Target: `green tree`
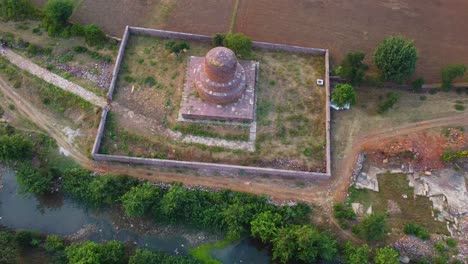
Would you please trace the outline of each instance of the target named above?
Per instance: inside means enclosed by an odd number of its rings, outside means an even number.
[[[225,208],[222,213],[223,217],[223,221],[228,229],[228,237],[231,239],[238,239],[246,232],[245,223],[250,221],[250,214],[248,208],[248,206],[237,201]]]
[[[353,231],[357,233],[361,237],[371,241],[378,240],[382,239],[385,235],[387,224],[386,215],[378,213],[374,213],[365,217],[359,224],[353,227]]]
[[[142,216],[148,212],[148,211],[156,202],[161,196],[161,191],[147,182],[146,183],[133,187],[126,193],[121,197],[122,204],[125,212],[128,216]]]
[[[374,55],[374,61],[376,65],[380,70],[385,80],[394,81],[400,83],[411,76],[414,72],[416,67],[416,62],[418,57],[416,49],[413,42],[407,40],[403,37],[399,36],[393,36],[386,39],[378,45]]]
[[[44,194],[50,192],[53,181],[53,175],[48,171],[34,168],[30,165],[25,164],[21,166],[18,170],[16,176],[17,174],[18,183],[22,191],[27,193],[38,194]]]
[[[348,53],[343,61],[337,69],[337,73],[340,77],[344,79],[352,85],[360,85],[364,79],[365,75],[365,71],[368,71],[368,66],[361,62],[365,59],[365,54],[361,52],[354,52]]]
[[[42,23],[45,28],[50,36],[56,36],[63,32],[63,30],[67,28],[69,24],[68,21],[73,12],[73,0],[49,0],[46,4],[44,10],[44,14]]]
[[[122,264],[127,263],[126,258],[125,251],[125,247],[123,243],[122,242],[114,241],[110,241],[101,246],[101,253],[102,251],[101,258],[101,263],[104,264]]]
[[[347,84],[338,84],[335,88],[331,95],[332,101],[336,106],[341,107],[342,107],[349,103],[350,105],[354,105],[356,102],[356,94],[354,89],[351,85]]]
[[[367,244],[364,244],[364,245],[360,247],[353,244],[351,242],[347,242],[345,245],[344,252],[347,264],[364,264],[368,263],[370,250]]]
[[[453,80],[460,77],[463,77],[466,71],[466,66],[462,64],[453,64],[445,67],[441,70],[442,88],[443,91],[448,91],[452,88],[453,84]]]
[[[162,198],[160,204],[160,210],[164,217],[165,217],[169,220],[174,222],[179,219],[190,219],[190,212],[194,209],[190,207],[193,205],[195,198],[192,192],[188,191],[180,184],[174,184]]]
[[[18,160],[26,158],[31,156],[33,144],[32,144],[31,140],[19,134],[15,134],[11,136],[6,135],[0,136],[0,160]]]
[[[222,33],[218,33],[212,36],[212,44],[214,47],[223,46],[224,40],[226,36],[226,34]]]
[[[66,252],[67,258],[70,264],[101,264],[102,254],[101,246],[97,243],[88,241],[83,243],[75,243],[70,246],[66,248]]]
[[[242,58],[248,58],[251,56],[252,40],[248,37],[242,33],[237,33],[233,34],[227,34],[225,38],[224,37],[223,46],[224,46],[230,49],[238,56]]]
[[[20,21],[34,16],[35,10],[30,0],[0,0],[0,16],[2,19],[7,21],[10,20]]]
[[[103,175],[101,176],[95,177],[89,185],[86,200],[91,206],[96,207],[100,207],[113,204],[119,200],[121,196],[133,187],[138,182],[131,178],[124,176]]]
[[[14,242],[14,237],[11,233],[4,231],[0,231],[0,263],[5,264],[12,264],[17,263],[17,259],[18,255],[16,246]]]
[[[62,187],[65,193],[70,196],[80,201],[85,201],[88,194],[89,185],[92,180],[91,172],[84,169],[78,168],[74,168],[72,169],[68,169],[64,171],[63,176],[63,180]]]
[[[142,249],[137,249],[134,255],[129,258],[129,264],[170,264],[174,263],[175,264],[199,264],[199,262],[190,257],[182,256],[174,256],[167,254],[159,252],[152,252],[148,250]]]
[[[272,250],[273,254],[273,259],[278,261],[282,263],[286,263],[293,259],[296,255],[296,251],[297,247],[295,240],[296,240],[295,234],[291,228],[280,228],[277,233],[276,239],[275,237],[272,242],[273,246]]]
[[[390,247],[384,247],[376,250],[376,254],[374,260],[375,264],[398,264],[400,263],[399,259],[399,255],[397,251]]]
[[[65,249],[65,246],[63,241],[59,236],[53,235],[48,235],[45,241],[44,248],[48,253],[53,253],[61,251]]]
[[[87,25],[84,29],[84,33],[85,41],[89,46],[94,46],[104,44],[107,38],[106,37],[105,33],[97,26],[93,24],[89,24],[91,25]]]
[[[282,217],[278,213],[274,213],[270,211],[266,211],[256,215],[251,222],[251,230],[252,236],[260,238],[263,243],[267,243],[271,241],[276,236],[278,228],[282,227]]]

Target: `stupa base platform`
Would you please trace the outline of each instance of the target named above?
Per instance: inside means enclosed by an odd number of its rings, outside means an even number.
[[[245,70],[246,78],[246,89],[242,96],[238,101],[224,105],[218,105],[203,101],[199,96],[194,86],[194,81],[196,77],[196,69],[204,63],[204,57],[195,57],[191,56],[189,61],[186,76],[182,99],[181,103],[180,114],[185,119],[214,120],[244,122],[252,122],[255,117],[255,107],[256,103],[255,98],[255,88],[257,69],[258,63],[253,61],[239,61]]]

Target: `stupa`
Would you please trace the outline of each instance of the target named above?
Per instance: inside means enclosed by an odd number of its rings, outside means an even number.
[[[205,57],[204,62],[197,67],[194,84],[199,96],[205,101],[211,103],[223,105],[235,102],[241,98],[246,88],[246,75],[243,66],[238,62],[234,52],[227,48],[223,47],[218,47],[209,51]]]
[[[255,103],[255,90],[256,74],[258,63],[253,61],[238,60],[233,51],[224,47],[217,47],[210,50],[205,57],[190,57],[189,63],[187,68],[186,81],[183,93],[183,98],[181,103],[180,116],[184,119],[204,119],[230,121],[253,121],[254,117]]]

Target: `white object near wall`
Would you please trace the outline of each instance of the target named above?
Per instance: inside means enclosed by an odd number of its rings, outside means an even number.
[[[324,85],[324,80],[322,79],[317,79],[317,85],[322,86]]]

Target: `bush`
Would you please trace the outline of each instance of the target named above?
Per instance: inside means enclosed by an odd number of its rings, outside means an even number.
[[[364,264],[368,263],[370,250],[368,246],[369,245],[364,244],[363,246],[359,247],[354,245],[350,242],[345,243],[344,252],[346,263],[351,264]]]
[[[42,23],[44,27],[47,31],[50,36],[56,36],[62,33],[68,26],[68,20],[72,14],[73,10],[73,1],[69,0],[49,0],[46,4],[44,10],[44,15]]]
[[[397,251],[390,247],[384,247],[376,250],[376,254],[374,260],[375,264],[398,264],[400,263],[399,259],[399,255]]]
[[[190,48],[189,44],[185,41],[177,42],[173,41],[169,41],[165,44],[165,48],[176,54],[178,54],[185,50],[191,49]]]
[[[465,110],[465,106],[461,104],[455,104],[454,108],[456,109],[454,110],[460,111],[464,111]]]
[[[365,56],[365,54],[361,52],[351,52],[353,53],[348,53],[344,60],[338,67],[336,72],[340,77],[344,79],[352,85],[360,85],[364,79],[365,75],[365,71],[368,71],[368,66],[362,63]]]
[[[332,100],[332,101],[336,106],[341,107],[345,106],[347,104],[354,105],[356,102],[356,94],[354,89],[351,85],[347,84],[338,84],[333,91],[331,96]]]
[[[387,94],[387,97],[383,102],[379,103],[377,111],[380,114],[382,114],[386,112],[390,109],[398,102],[399,98],[399,94],[395,92],[391,92]]]
[[[333,206],[334,212],[335,219],[336,218],[340,220],[343,219],[351,220],[356,218],[356,214],[354,213],[353,209],[349,207],[349,206],[342,203],[337,203]]]
[[[89,205],[96,208],[111,205],[117,202],[123,194],[124,194],[137,184],[137,180],[126,176],[122,176],[102,175],[94,178],[89,185],[84,201]]]
[[[276,237],[278,228],[283,227],[282,218],[278,213],[274,213],[270,211],[266,211],[256,215],[251,222],[251,232],[252,236],[260,238],[263,243],[267,243]]]
[[[336,241],[332,239],[327,235],[319,232],[313,227],[305,225],[301,226],[297,225],[293,225],[285,228],[280,228],[276,236],[273,240],[273,259],[283,263],[287,263],[295,260],[298,261],[308,263],[317,263],[318,259],[328,260],[332,260],[335,256],[337,252]]]
[[[34,168],[30,165],[22,165],[17,172],[17,177],[20,188],[23,192],[35,194],[41,194],[50,193],[53,181],[53,175],[48,171]]]
[[[379,44],[374,55],[374,61],[376,65],[380,70],[385,80],[394,81],[400,83],[411,76],[415,72],[417,57],[417,51],[412,41],[409,41],[402,37],[397,36],[395,37],[389,37]]]
[[[424,84],[424,80],[423,78],[419,78],[415,80],[411,83],[413,91],[416,92],[421,92],[422,88]]]
[[[16,134],[11,136],[7,135],[0,136],[0,159],[4,161],[13,160],[21,160],[30,157],[32,153],[32,149],[33,145],[31,140],[19,134]]]
[[[248,37],[242,33],[238,33],[232,34],[231,33],[226,35],[223,42],[223,46],[224,46],[230,49],[239,57],[243,58],[247,58],[251,57],[252,40]]]
[[[88,52],[88,48],[81,46],[75,46],[74,48],[73,46],[73,51],[75,51],[77,53],[84,53]]]
[[[126,193],[120,198],[126,215],[131,216],[144,216],[162,195],[160,189],[157,188],[148,183],[144,183],[144,184],[133,187]]]
[[[121,264],[126,263],[125,256],[125,248],[123,244],[119,242],[115,241],[110,241],[105,244],[101,245],[94,242],[89,241],[82,243],[75,243],[70,246],[66,248],[66,252],[67,258],[70,264],[84,264],[82,263],[91,264]]]
[[[222,33],[218,33],[214,35],[213,34],[212,41],[212,46],[216,47],[221,46],[223,46],[224,41],[226,37],[226,34]]]
[[[48,253],[55,253],[61,251],[65,249],[65,246],[63,241],[59,236],[53,235],[48,235],[45,241],[44,248]]]
[[[70,34],[73,36],[81,37],[85,36],[85,26],[84,26],[80,24],[73,24],[70,29]]]
[[[447,238],[445,241],[448,246],[452,248],[456,247],[458,243],[457,242],[455,239],[451,238]]]
[[[37,12],[30,0],[0,0],[0,18],[7,21],[10,20],[20,21],[29,18],[34,18]]]
[[[91,25],[87,25],[84,29],[84,33],[85,41],[89,46],[92,46],[101,45],[105,43],[107,38],[103,31],[97,26],[93,24],[89,24]]]
[[[35,247],[39,244],[35,241],[40,241],[40,233],[36,232],[29,231],[23,230],[21,230],[16,233],[15,240],[18,246],[24,249],[27,248]]]
[[[449,149],[448,149],[442,154],[441,159],[441,160],[445,162],[449,162],[453,160],[464,158],[468,158],[468,150],[454,152]]]
[[[462,64],[452,64],[454,65],[449,65],[443,68],[441,71],[442,87],[441,87],[443,91],[448,91],[452,88],[453,84],[453,80],[460,77],[463,77],[466,71],[466,66]]]
[[[386,215],[374,213],[365,217],[359,224],[353,227],[353,231],[361,237],[370,241],[378,240],[382,239],[385,235],[387,224]]]
[[[5,264],[12,264],[17,263],[17,250],[16,246],[14,242],[14,237],[11,233],[4,231],[0,231],[0,263]]]

